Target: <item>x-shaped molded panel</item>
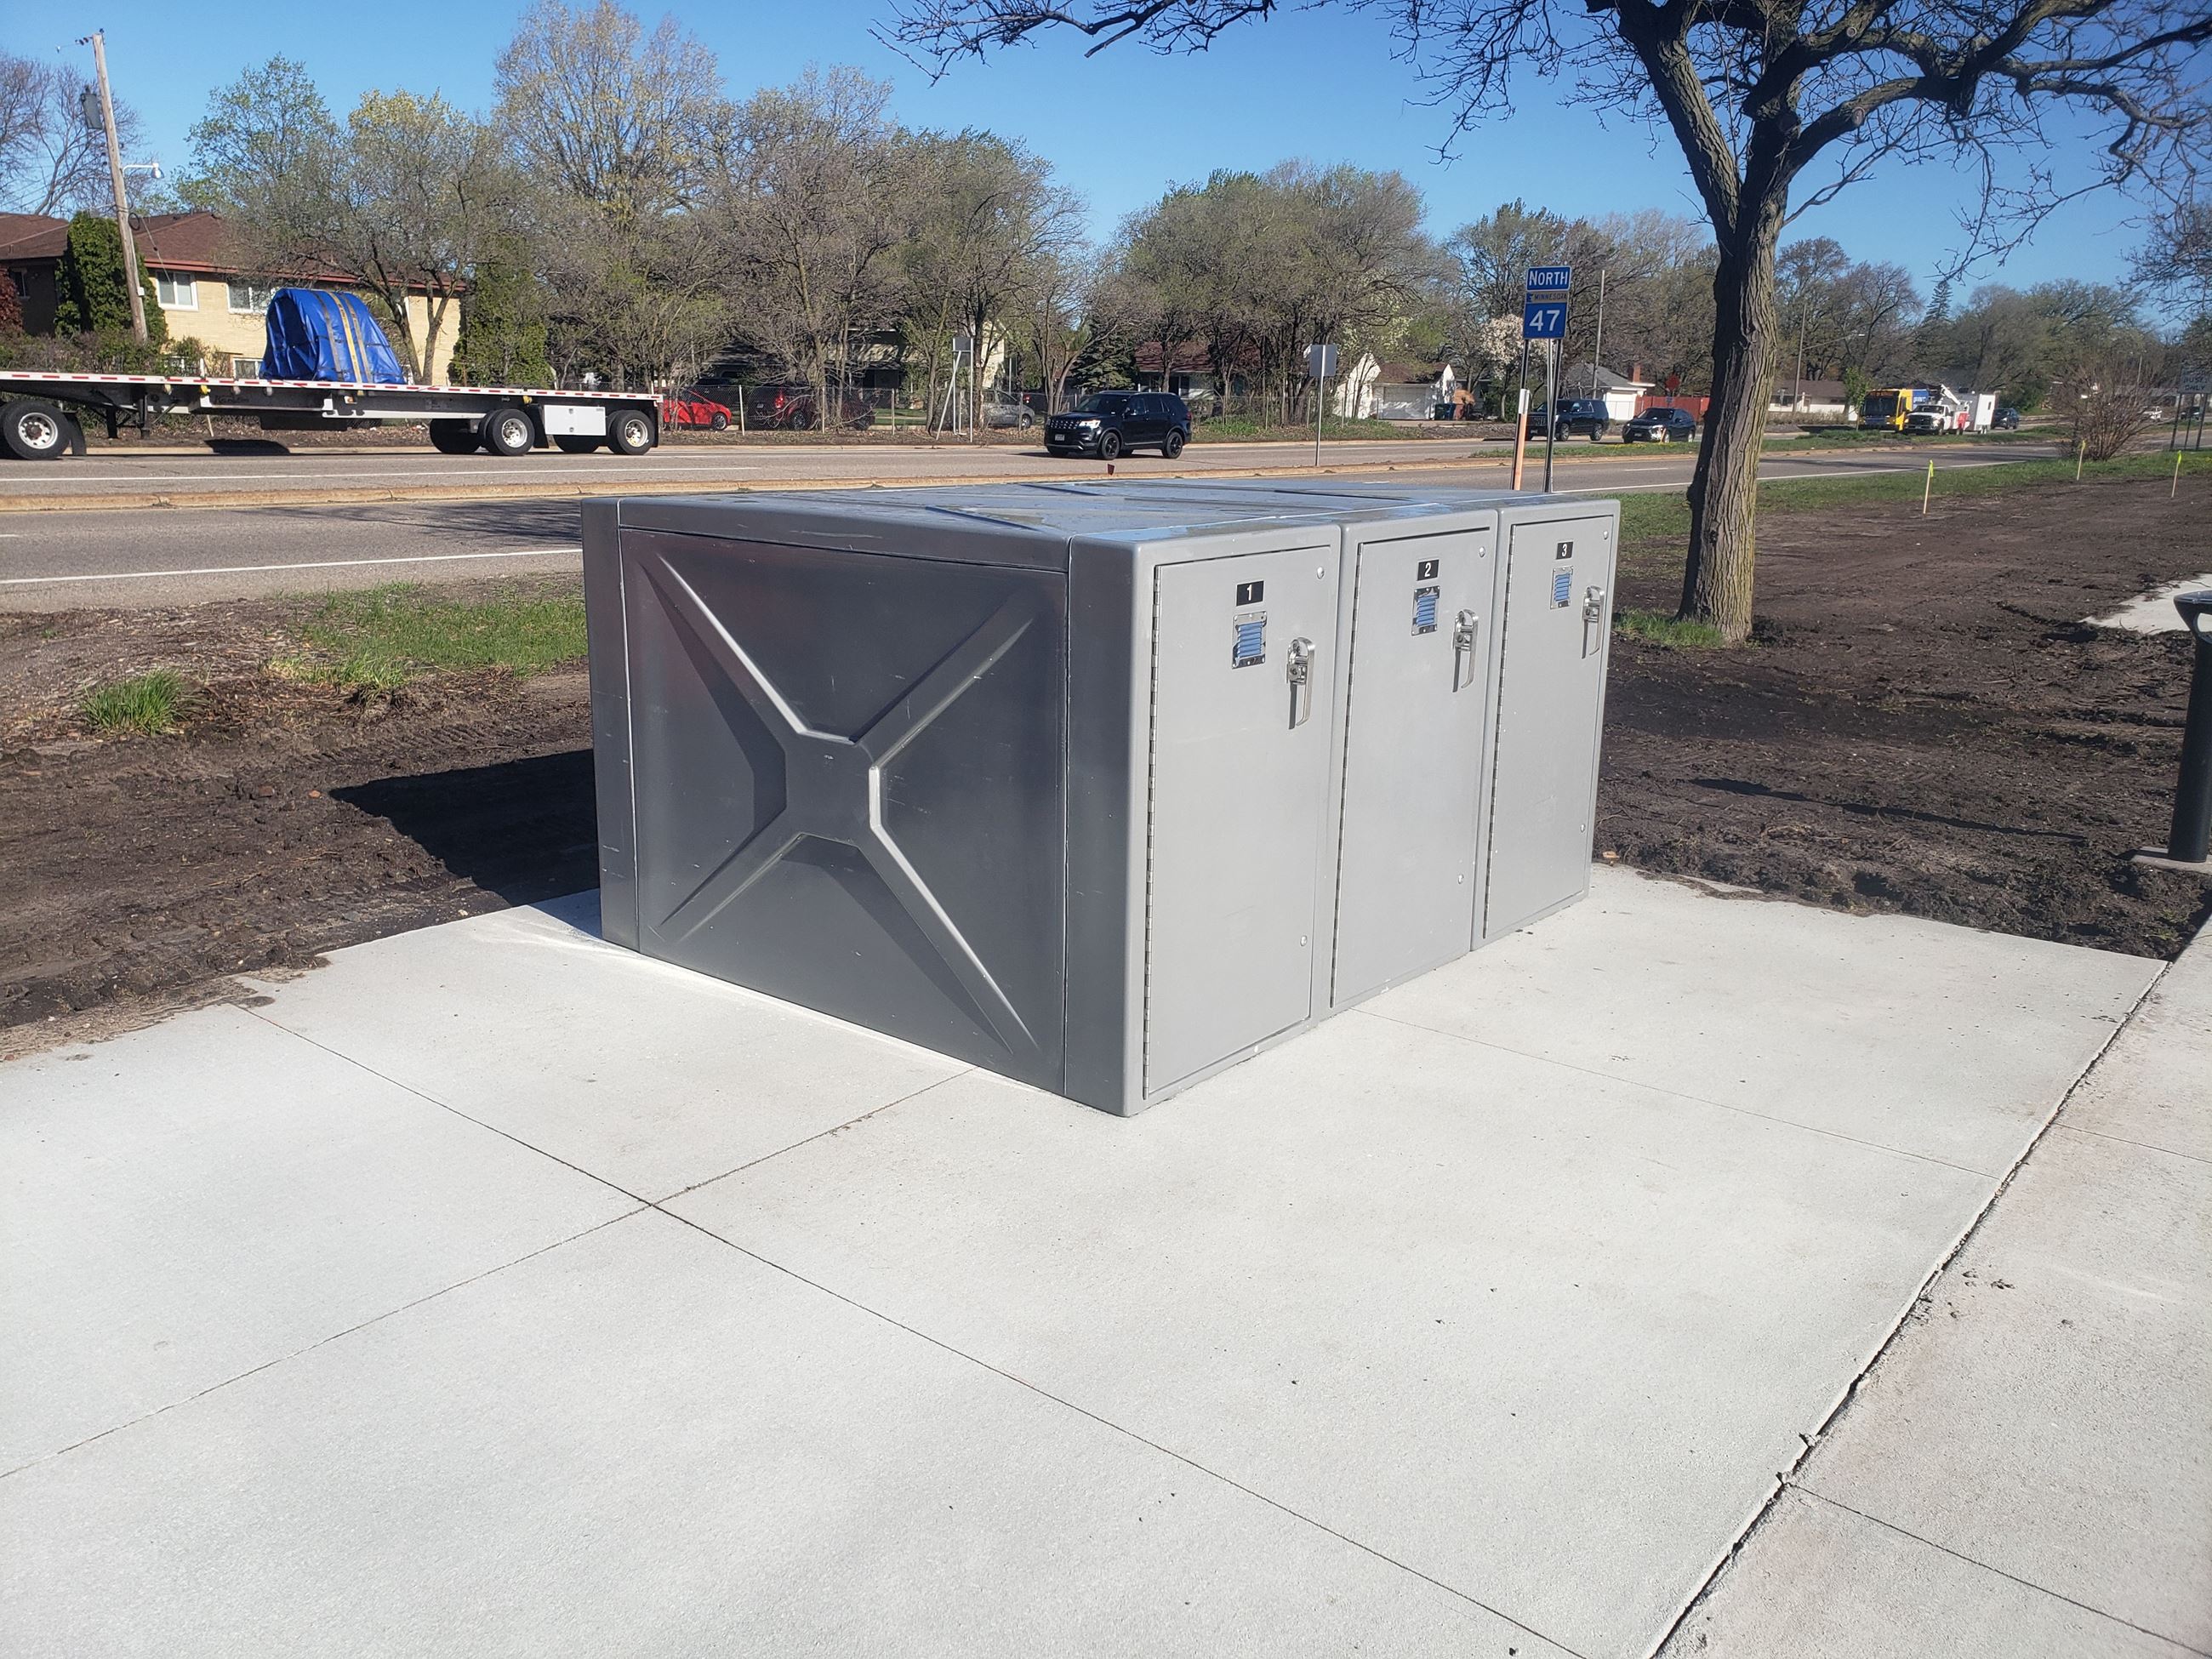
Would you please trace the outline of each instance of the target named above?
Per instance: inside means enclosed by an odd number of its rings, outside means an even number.
[[[1009,597],[926,673],[852,737],[812,728],[684,574],[658,552],[643,552],[635,561],[665,610],[781,750],[785,773],[782,806],[710,869],[658,919],[657,933],[671,945],[682,945],[714,921],[781,860],[810,838],[854,848],[950,971],[979,1018],[1012,1056],[1032,1061],[1040,1054],[1039,1039],[886,825],[884,772],[916,738],[983,678],[1040,619],[1034,600]]]

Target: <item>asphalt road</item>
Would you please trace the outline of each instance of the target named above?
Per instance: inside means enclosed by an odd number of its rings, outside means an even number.
[[[548,500],[276,505],[253,507],[84,509],[0,514],[0,610],[21,611],[181,605],[214,599],[578,568],[579,507],[573,495]],[[1681,488],[1691,471],[1688,452],[1617,448],[1594,455],[1585,445],[1555,475],[1561,493],[1596,494]],[[1425,461],[1443,459],[1454,447],[1424,442],[1357,446],[1360,468],[1338,476],[1400,478],[1407,484],[1500,489],[1508,482],[1506,463],[1492,459],[1392,474],[1388,464],[1401,448]],[[1918,470],[1923,462],[1910,454],[1835,451],[1768,459],[1761,476],[1773,478]],[[2040,459],[2039,445],[1930,449],[1939,469]],[[1247,469],[1284,465],[1271,445],[1208,451],[1200,467],[1188,451],[1176,471],[1222,471],[1231,459]],[[867,453],[859,483],[929,475],[893,469],[915,452]],[[742,479],[702,471],[699,487],[822,475],[778,469]],[[453,466],[450,459],[414,455],[392,456],[414,477]],[[975,476],[1019,474],[1019,452],[983,451],[996,465]],[[781,452],[754,451],[745,465],[774,468]],[[1039,459],[1038,475],[1066,474],[1067,465]],[[364,457],[346,456],[319,476],[349,469]],[[573,468],[604,459],[595,456],[548,463]],[[202,458],[211,465],[235,469],[236,459]],[[156,458],[132,457],[127,465],[142,469]],[[829,451],[797,452],[816,464]]]

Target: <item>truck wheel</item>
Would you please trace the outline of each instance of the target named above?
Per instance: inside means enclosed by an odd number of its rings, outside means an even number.
[[[617,453],[628,456],[642,454],[651,448],[653,441],[652,424],[643,413],[634,410],[617,412],[609,422],[608,442]]]
[[[0,407],[0,443],[14,458],[27,461],[60,459],[69,447],[69,432],[65,418],[55,405],[36,399],[20,399]]]
[[[461,455],[476,453],[481,447],[474,423],[464,421],[450,420],[434,420],[429,422],[429,437],[434,447],[443,454]]]
[[[527,414],[521,409],[511,406],[495,410],[483,419],[480,430],[483,447],[491,453],[502,457],[518,457],[527,453],[535,443],[536,431]]]
[[[599,447],[602,441],[595,436],[562,434],[555,436],[553,442],[563,453],[581,454],[592,453]]]

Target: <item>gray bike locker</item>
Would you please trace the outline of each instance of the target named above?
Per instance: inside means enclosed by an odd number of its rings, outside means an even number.
[[[1483,811],[1492,749],[1490,672],[1496,605],[1497,510],[1401,487],[1357,495],[1320,483],[1194,479],[1186,483],[1131,485],[1132,492],[1162,498],[1262,505],[1282,513],[1322,512],[1344,528],[1337,659],[1345,665],[1334,713],[1340,762],[1326,879],[1335,919],[1322,995],[1333,1011],[1467,953],[1475,940],[1483,873]]]
[[[1478,945],[1550,914],[1587,894],[1589,878],[1620,517],[1617,501],[1450,489],[1428,490],[1395,479],[1387,485],[1316,480],[1310,483],[1270,480],[1212,482],[1208,487],[1226,495],[1255,494],[1287,507],[1300,502],[1343,517],[1351,526],[1362,507],[1403,509],[1410,499],[1431,512],[1492,510],[1498,515],[1493,629],[1488,639],[1487,755],[1478,822],[1478,902],[1472,943]],[[1346,813],[1366,793],[1356,785],[1358,751],[1346,747]]]
[[[1322,514],[1084,498],[1012,485],[971,490],[838,492],[592,503],[586,510],[586,569],[599,794],[604,930],[612,942],[908,1039],[1115,1112],[1132,1112],[1302,1027],[1325,1009],[1316,990],[1331,917],[1317,898],[1332,799],[1340,531]]]
[[[1486,896],[1480,925],[1483,940],[1510,932],[1585,896],[1589,881],[1620,517],[1619,503],[1541,498],[1501,507],[1501,620],[1492,789],[1488,820]]]

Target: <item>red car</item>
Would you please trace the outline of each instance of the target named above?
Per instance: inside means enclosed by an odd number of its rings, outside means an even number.
[[[661,417],[663,427],[725,430],[733,420],[732,410],[694,387],[665,394],[661,400]]]

